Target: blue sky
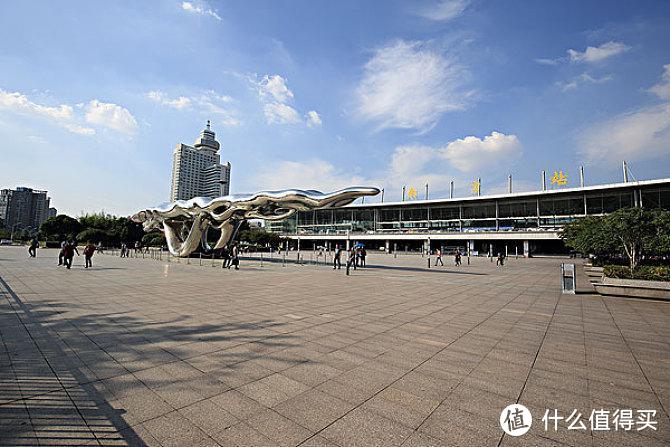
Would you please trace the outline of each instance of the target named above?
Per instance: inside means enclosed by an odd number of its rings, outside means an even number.
[[[670,177],[670,3],[663,1],[582,1],[540,2],[464,0],[386,1],[190,1],[138,2],[3,2],[0,8],[0,188],[26,186],[48,190],[58,211],[75,215],[101,210],[124,215],[165,201],[169,195],[172,150],[178,142],[192,143],[209,118],[222,146],[222,158],[232,162],[232,193],[291,187],[327,190],[356,184],[384,187],[386,200],[400,199],[403,184],[421,191],[428,182],[432,198],[446,195],[451,179],[455,181],[457,195],[470,195],[470,182],[481,176],[483,193],[503,192],[508,174],[513,174],[515,191],[539,188],[539,172],[562,170],[568,174],[568,186],[578,186],[578,167],[585,164],[587,185],[620,180],[622,159],[628,160],[635,179]]]

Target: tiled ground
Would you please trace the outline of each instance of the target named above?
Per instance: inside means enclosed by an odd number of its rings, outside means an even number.
[[[558,259],[513,259],[502,269],[482,258],[460,268],[425,269],[425,258],[372,256],[369,263],[380,265],[349,275],[322,266],[243,265],[242,271],[97,255],[94,269],[84,271],[80,257],[71,271],[55,267],[56,251],[40,250],[37,259],[28,259],[24,249],[0,246],[0,445],[190,445],[305,446],[490,446],[503,445],[646,446],[670,444],[670,303],[597,297],[588,293],[561,297],[558,284]],[[546,409],[558,409],[565,417],[577,408],[588,428],[591,409],[655,409],[658,430],[601,431],[545,430],[541,418]],[[518,401],[530,408],[534,420],[530,433],[518,438],[504,436],[497,420],[503,407]]]

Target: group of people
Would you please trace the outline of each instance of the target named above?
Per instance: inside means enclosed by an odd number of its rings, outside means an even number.
[[[234,243],[230,249],[225,246],[222,252],[223,259],[223,263],[222,268],[226,268],[230,269],[233,265],[235,270],[239,270],[239,248],[237,243]]]
[[[78,250],[76,242],[66,240],[61,243],[61,248],[59,252],[58,266],[64,265],[67,269],[71,269],[75,252],[78,257],[80,254]],[[85,264],[84,268],[88,268],[92,267],[92,258],[96,250],[96,246],[90,242],[88,242],[84,247],[83,252],[85,259]]]
[[[366,267],[366,261],[367,253],[364,246],[360,245],[355,245],[350,248],[347,255],[346,268],[348,269],[352,267],[355,271],[357,267]],[[333,269],[340,269],[342,264],[341,260],[344,250],[337,244],[334,251],[333,265]]]
[[[436,257],[435,262],[435,266],[440,265],[440,266],[444,266],[443,260],[442,259],[443,253],[441,248],[437,248],[435,251],[435,255]],[[462,256],[459,250],[455,250],[454,253],[454,265],[456,266],[460,266],[461,264],[461,258]]]

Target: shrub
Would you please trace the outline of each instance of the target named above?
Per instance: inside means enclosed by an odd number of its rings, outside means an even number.
[[[630,267],[611,265],[604,266],[603,272],[606,277],[626,279],[634,279],[656,281],[670,281],[670,267],[666,266],[641,266],[636,268],[631,272]]]

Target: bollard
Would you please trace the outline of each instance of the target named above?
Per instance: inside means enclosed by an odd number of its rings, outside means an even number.
[[[429,270],[431,267],[431,260],[429,256],[427,261],[428,265]]]
[[[263,267],[263,253],[261,250],[260,255],[260,266]]]
[[[190,256],[191,255],[187,256],[187,265],[190,265]]]
[[[468,255],[467,260],[467,265],[470,265],[470,255]]]
[[[286,254],[287,253],[283,252],[282,262],[282,266],[285,267],[286,265]]]
[[[349,276],[350,274],[350,264],[348,261],[346,264],[346,276]]]
[[[214,254],[212,251],[211,258],[211,267],[214,267],[215,266],[214,259]]]

